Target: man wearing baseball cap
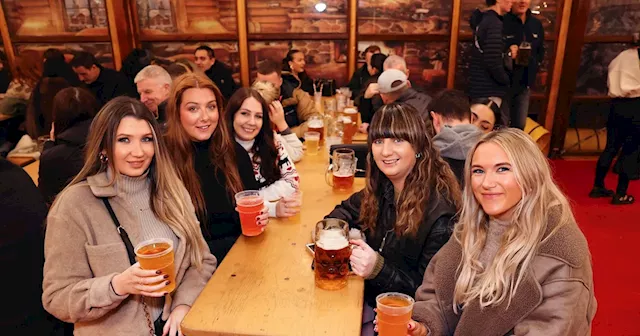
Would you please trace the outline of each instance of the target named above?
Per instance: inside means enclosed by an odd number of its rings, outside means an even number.
[[[419,112],[421,116],[428,124],[429,128],[431,127],[428,106],[432,98],[426,94],[417,91],[410,86],[407,76],[404,72],[396,69],[388,69],[383,72],[378,79],[378,84],[379,92],[384,104],[389,104],[394,102],[399,103],[404,103],[413,106]]]

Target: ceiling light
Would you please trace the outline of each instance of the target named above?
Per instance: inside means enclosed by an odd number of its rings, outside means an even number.
[[[315,7],[316,11],[320,12],[324,12],[327,8],[327,7],[326,3],[322,2],[318,2],[314,7]]]

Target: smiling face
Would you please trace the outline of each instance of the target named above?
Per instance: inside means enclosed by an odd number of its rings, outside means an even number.
[[[197,66],[204,71],[208,71],[213,65],[215,62],[215,58],[211,58],[206,50],[197,50],[194,55],[194,59]]]
[[[530,7],[531,0],[515,0],[517,1],[513,1],[512,9],[512,13],[516,15],[521,15],[527,12],[527,11]]]
[[[190,88],[183,93],[180,105],[180,120],[183,128],[191,140],[198,142],[205,141],[211,138],[217,126],[219,116],[218,107],[215,95],[210,89],[204,88]]]
[[[259,101],[252,97],[245,99],[239,110],[235,113],[233,121],[233,128],[236,136],[243,141],[249,141],[255,139],[262,127],[264,114],[262,107]]]
[[[147,78],[149,79],[144,79],[136,83],[141,102],[145,104],[149,110],[153,112],[157,115],[158,107],[159,104],[168,99],[169,94],[170,90],[170,85],[162,83],[157,79]]]
[[[490,216],[500,220],[507,221],[511,219],[516,206],[521,200],[523,196],[522,190],[516,178],[512,164],[504,150],[498,145],[494,143],[489,142],[479,145],[473,155],[471,165],[471,185],[475,198],[482,207],[485,213]]]
[[[475,125],[484,133],[489,133],[494,129],[495,125],[495,116],[493,110],[489,107],[483,104],[475,104],[471,106],[472,118],[471,122]]]
[[[399,182],[403,185],[406,178],[416,164],[416,153],[412,145],[407,141],[400,139],[383,138],[372,141],[371,153],[377,166],[384,175],[395,185]]]
[[[114,156],[113,160],[116,170],[120,173],[127,176],[134,177],[141,176],[149,167],[155,154],[155,147],[153,133],[151,127],[147,121],[128,116],[122,119],[117,129],[114,147]]]
[[[302,52],[298,52],[292,55],[292,61],[289,61],[289,65],[293,73],[297,74],[298,73],[303,72],[306,64],[304,55]]]

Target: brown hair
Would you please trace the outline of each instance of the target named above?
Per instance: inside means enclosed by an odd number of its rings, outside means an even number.
[[[423,221],[425,212],[429,207],[429,202],[437,200],[454,205],[458,209],[461,203],[461,192],[457,181],[449,166],[441,157],[438,151],[432,144],[430,137],[426,136],[427,132],[427,126],[414,107],[404,104],[393,103],[384,106],[376,112],[369,127],[366,186],[365,185],[360,216],[365,229],[375,230],[379,214],[379,198],[382,192],[381,187],[383,181],[390,181],[377,166],[371,152],[373,141],[386,138],[401,139],[410,143],[415,151],[420,157],[416,159],[415,165],[406,178],[403,189],[397,198],[395,231],[399,234],[406,234],[415,235]]]
[[[380,47],[376,45],[370,45],[364,50],[364,54],[369,53],[380,53],[381,51]]]
[[[264,75],[268,75],[273,73],[275,72],[280,77],[282,72],[282,68],[281,64],[271,59],[265,59],[259,63],[257,69],[257,73]]]
[[[92,119],[99,110],[99,104],[93,94],[86,89],[82,88],[71,87],[62,90],[56,94],[53,102],[52,113],[52,119],[55,124],[54,133],[56,137],[63,132],[79,122]]]
[[[243,185],[238,172],[233,140],[230,135],[224,116],[222,115],[223,97],[216,85],[203,73],[194,72],[184,74],[175,79],[173,83],[167,106],[167,127],[166,136],[167,144],[181,178],[191,197],[200,221],[204,224],[206,217],[206,207],[199,179],[194,166],[194,148],[191,140],[183,128],[180,117],[180,107],[184,92],[192,88],[209,89],[214,93],[219,111],[218,123],[211,138],[209,147],[210,161],[215,170],[224,174],[226,182],[226,189],[231,199],[235,193],[243,190]]]

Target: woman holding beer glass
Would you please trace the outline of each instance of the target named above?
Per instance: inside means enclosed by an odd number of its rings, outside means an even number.
[[[453,218],[462,199],[456,179],[448,165],[443,161],[429,138],[424,136],[427,132],[426,125],[414,108],[408,105],[392,103],[381,108],[374,116],[369,128],[366,188],[355,194],[334,209],[327,217],[345,220],[352,227],[362,229],[367,240],[351,240],[354,247],[350,259],[351,266],[354,273],[365,278],[365,310],[363,330],[369,329],[372,334],[373,312],[371,308],[376,306],[376,295],[386,292],[400,292],[413,296],[431,259],[450,237]]]
[[[174,79],[167,107],[167,132],[165,136],[173,161],[190,195],[208,245],[218,261],[222,261],[241,233],[240,218],[235,209],[234,195],[244,190],[257,190],[258,186],[253,174],[251,161],[245,150],[230,137],[225,118],[221,117],[222,96],[219,90],[211,80],[202,73],[188,73]],[[257,218],[257,224],[263,227],[269,222],[266,206]]]
[[[270,217],[291,217],[298,213],[300,205],[298,200],[290,196],[298,190],[299,182],[299,177],[294,165],[283,145],[274,135],[271,124],[269,107],[259,92],[252,88],[241,88],[234,93],[228,103],[226,113],[227,122],[230,126],[230,134],[246,151],[251,159],[254,175],[264,199],[268,201],[267,205]]]
[[[200,230],[191,200],[174,168],[164,141],[158,137],[159,127],[153,114],[139,101],[126,97],[119,97],[109,102],[95,117],[88,138],[84,168],[57,197],[50,210],[47,221],[42,305],[52,314],[61,320],[75,324],[75,335],[118,335],[145,334],[182,335],[179,329],[180,323],[216,268],[216,258],[210,254]],[[148,268],[136,262],[134,253],[140,253],[142,249],[132,247],[151,239],[159,239],[166,242],[165,251],[174,257],[161,267]]]
[[[438,253],[429,265],[422,284],[417,291],[412,318],[421,323],[409,322],[409,335],[589,335],[596,308],[593,286],[591,259],[587,242],[575,221],[569,202],[554,182],[546,159],[528,135],[519,130],[511,128],[496,131],[487,135],[470,151],[466,166],[464,205],[452,238]]]

